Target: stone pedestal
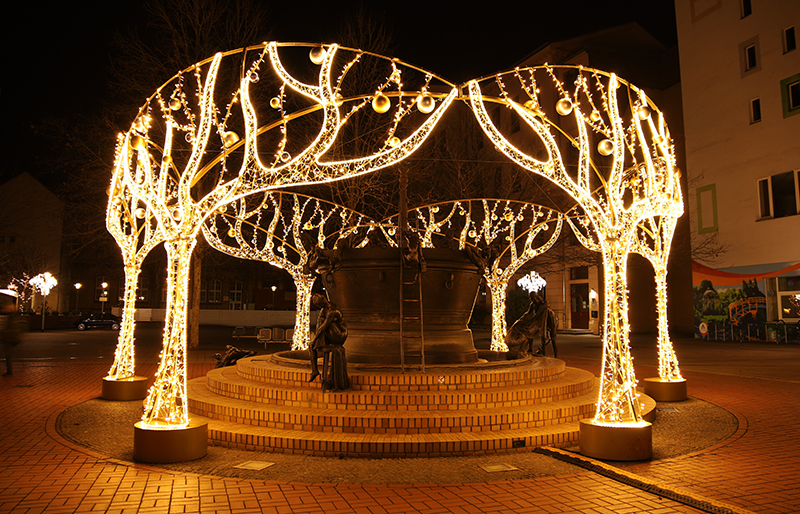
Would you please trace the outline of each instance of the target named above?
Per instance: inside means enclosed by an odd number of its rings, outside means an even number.
[[[184,428],[166,429],[156,429],[142,426],[142,422],[136,423],[134,427],[134,443],[133,456],[136,461],[151,463],[170,463],[194,460],[204,457],[207,453],[207,447],[208,427],[207,423],[195,423],[190,421],[189,426]]]
[[[645,394],[651,397],[658,402],[672,402],[683,401],[688,398],[687,389],[687,381],[684,379],[676,381],[667,381],[657,377],[655,378],[648,378],[644,379],[644,388]]]
[[[107,377],[103,379],[101,397],[106,400],[121,401],[141,400],[145,398],[147,393],[148,378],[141,376],[136,376],[123,379],[111,379]]]
[[[623,461],[630,461],[647,460],[652,458],[652,425],[648,422],[631,426],[613,426],[596,424],[590,419],[585,419],[580,422],[580,453],[588,457],[604,460]]]

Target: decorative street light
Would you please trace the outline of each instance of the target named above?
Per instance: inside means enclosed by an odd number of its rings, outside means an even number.
[[[75,307],[77,312],[79,309],[79,292],[82,287],[82,283],[75,283],[74,286],[76,290],[76,303]]]
[[[271,285],[272,295],[272,307],[274,311],[275,309],[275,292],[277,288],[274,284],[272,287]]]
[[[101,303],[101,315],[104,314],[104,306],[107,301],[107,291],[108,283],[104,282],[100,284],[103,290],[102,294],[99,300]]]
[[[46,298],[52,288],[57,285],[57,280],[49,272],[45,272],[34,277],[28,282],[41,292],[43,296],[42,315],[42,324],[41,331],[44,332],[44,327],[46,307]]]

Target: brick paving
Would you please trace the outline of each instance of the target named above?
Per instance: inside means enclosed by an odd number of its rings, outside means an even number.
[[[14,376],[0,380],[3,408],[0,417],[0,512],[100,512],[351,513],[460,512],[582,512],[620,514],[638,512],[669,513],[700,511],[591,472],[522,480],[464,484],[352,485],[243,480],[168,471],[149,466],[112,460],[62,439],[54,430],[56,416],[68,407],[99,396],[101,377],[106,373],[108,363],[74,362],[19,363]],[[800,512],[800,491],[798,439],[800,435],[795,418],[800,403],[800,384],[686,371],[691,395],[711,402],[733,412],[739,419],[740,429],[726,441],[690,455],[643,464],[625,465],[623,469],[663,484],[757,512]],[[190,377],[203,375],[211,366],[190,364]],[[139,374],[153,374],[156,364],[151,362],[139,367]],[[653,369],[636,370],[642,378]],[[587,362],[584,367],[592,372],[597,365]]]

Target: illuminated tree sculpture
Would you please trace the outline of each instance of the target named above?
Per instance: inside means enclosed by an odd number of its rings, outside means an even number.
[[[308,348],[310,341],[310,313],[312,289],[317,276],[309,267],[309,259],[317,249],[333,249],[339,241],[359,232],[365,235],[373,221],[356,212],[334,204],[303,195],[278,192],[270,192],[259,196],[259,201],[253,201],[252,197],[244,198],[223,207],[207,219],[202,228],[203,235],[212,247],[224,253],[239,258],[266,262],[285,270],[293,277],[297,292],[295,329],[292,345],[292,350],[303,350]]]
[[[615,75],[573,66],[564,68],[575,75],[574,90],[570,93],[557,77],[558,68],[543,66],[496,75],[489,87],[500,92],[493,100],[506,105],[524,121],[534,136],[526,152],[507,139],[490,116],[478,81],[469,82],[468,87],[473,110],[481,126],[498,150],[528,171],[544,176],[559,186],[577,202],[589,218],[598,238],[597,242],[604,260],[605,315],[603,365],[598,403],[593,422],[599,425],[638,426],[642,421],[641,407],[636,392],[637,383],[630,354],[626,273],[627,258],[635,245],[636,231],[641,221],[654,216],[678,216],[683,212],[672,144],[663,117],[647,100],[643,91],[618,79]],[[551,82],[558,99],[555,108],[569,132],[548,118],[542,105],[538,81]],[[522,103],[511,99],[512,88],[504,83],[510,76],[515,89],[530,99]],[[620,112],[620,98],[629,116],[625,121]],[[589,143],[595,138],[600,140],[594,150]],[[568,145],[576,148],[577,152],[567,151]],[[565,159],[565,155],[574,155],[574,161]],[[593,96],[592,90],[600,100],[599,104]]]
[[[641,223],[637,232],[636,245],[633,250],[647,259],[652,265],[654,269],[658,320],[658,337],[659,377],[664,381],[684,380],[680,372],[677,358],[669,334],[667,312],[667,266],[671,244],[678,218],[672,216],[649,217]]]
[[[134,360],[135,350],[135,320],[138,279],[143,261],[153,248],[164,240],[151,210],[132,196],[121,176],[121,168],[117,167],[109,190],[110,201],[106,212],[106,227],[115,239],[122,252],[125,275],[124,305],[122,319],[114,361],[108,373],[108,379],[115,380],[127,379],[135,376],[135,364]]]
[[[508,351],[505,341],[507,325],[505,313],[508,284],[520,267],[535,257],[549,250],[558,238],[563,224],[562,216],[553,210],[537,205],[522,202],[505,200],[473,199],[442,203],[414,209],[409,215],[411,222],[417,219],[423,247],[434,247],[434,235],[455,238],[459,249],[467,250],[480,269],[492,297],[492,328],[491,351]],[[543,242],[538,236],[545,233],[550,235]]]
[[[450,93],[430,93],[435,76],[384,58],[388,73],[384,80],[359,93],[347,80],[348,71],[365,58],[379,58],[359,51],[338,52],[337,45],[311,48],[310,58],[319,68],[316,85],[304,83],[289,73],[282,63],[278,43],[269,43],[216,56],[184,70],[157,90],[141,109],[131,129],[121,138],[114,172],[125,187],[113,188],[110,206],[119,198],[123,204],[129,191],[131,203],[155,219],[167,252],[167,294],[163,350],[155,381],[148,394],[141,426],[148,428],[181,428],[189,426],[186,392],[186,330],[189,266],[198,233],[207,217],[242,197],[287,185],[318,184],[374,171],[401,161],[422,144],[455,97],[457,88],[436,78],[439,89],[445,84]],[[371,105],[376,113],[392,113],[373,132],[382,135],[368,156],[347,156],[347,144],[335,145],[342,126]],[[419,86],[412,91],[403,89],[412,82]],[[299,45],[282,45],[290,50]],[[301,130],[291,132],[296,124]]]

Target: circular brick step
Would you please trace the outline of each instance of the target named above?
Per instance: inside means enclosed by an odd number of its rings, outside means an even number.
[[[210,371],[206,378],[206,386],[209,391],[220,396],[257,403],[266,403],[285,406],[328,409],[381,410],[449,410],[456,406],[460,409],[476,409],[521,406],[566,399],[585,393],[593,387],[594,379],[592,373],[570,368],[546,382],[501,387],[472,389],[466,388],[451,389],[446,383],[437,388],[417,391],[354,390],[334,393],[323,393],[318,383],[315,388],[291,386],[277,386],[242,378],[234,368],[223,368]]]
[[[345,408],[339,404],[332,403],[325,408],[315,408],[303,406],[272,405],[218,396],[205,387],[203,378],[190,381],[189,406],[191,412],[211,419],[264,427],[294,430],[299,432],[324,431],[347,433],[415,434],[488,431],[530,428],[577,421],[593,414],[596,394],[592,388],[587,389],[581,396],[531,405],[475,408],[457,404],[448,404],[444,410],[386,410]],[[590,373],[581,371],[580,375],[588,375],[593,384],[594,380]],[[324,396],[334,396],[332,392]]]
[[[362,366],[350,366],[349,372],[353,390],[394,391],[409,391],[475,389],[503,387],[528,384],[558,379],[566,367],[564,361],[557,359],[528,357],[512,361],[484,362],[470,365],[432,366],[427,367],[426,372],[412,371],[401,373],[399,369],[373,368]],[[243,359],[237,362],[236,371],[243,378],[276,386],[312,389],[319,389],[319,382],[309,383],[311,371],[308,361],[292,361],[274,356],[259,356]]]

